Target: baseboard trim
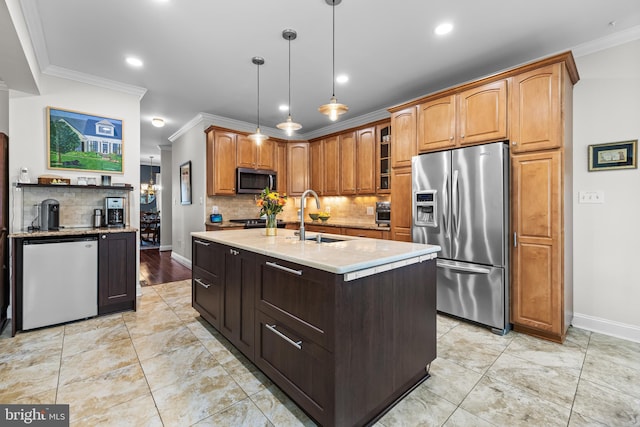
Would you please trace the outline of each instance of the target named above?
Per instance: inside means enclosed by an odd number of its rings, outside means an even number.
[[[159,251],[171,251],[172,249],[172,245],[162,245],[159,247]]]
[[[190,269],[192,269],[192,264],[190,260],[174,252],[171,253],[171,258],[175,260],[184,266]]]
[[[626,324],[583,314],[574,313],[572,324],[575,327],[631,341],[640,343],[640,327],[633,325]]]

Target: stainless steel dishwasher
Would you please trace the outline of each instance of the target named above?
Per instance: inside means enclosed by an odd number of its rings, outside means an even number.
[[[97,294],[98,276],[97,268],[98,262],[98,243],[97,236],[91,237],[75,237],[52,239],[25,239],[23,243],[22,329],[27,330],[95,316],[98,314],[98,298]]]

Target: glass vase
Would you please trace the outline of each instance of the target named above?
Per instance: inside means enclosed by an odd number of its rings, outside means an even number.
[[[268,236],[273,236],[277,235],[277,222],[276,215],[274,214],[270,214],[266,216],[265,233]]]

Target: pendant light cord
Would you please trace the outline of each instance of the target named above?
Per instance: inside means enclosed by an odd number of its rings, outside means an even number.
[[[289,116],[290,118],[292,112],[291,103],[291,37],[288,37],[289,58],[289,65],[288,72],[289,70],[288,89],[288,98],[289,108]]]
[[[260,64],[256,64],[257,66],[257,127],[259,130],[260,122],[260,117],[259,113],[260,109],[259,110],[260,98],[260,83],[259,72]]]
[[[335,97],[335,0],[333,0],[332,5],[332,16],[333,14],[332,20],[333,24],[332,25],[332,40],[333,38],[332,47],[332,68],[333,66],[332,73],[332,96]]]

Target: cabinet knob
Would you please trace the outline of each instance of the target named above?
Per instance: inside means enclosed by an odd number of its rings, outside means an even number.
[[[517,142],[516,141],[512,141],[512,145],[517,145]]]
[[[103,239],[106,239],[107,238],[106,234],[105,234],[101,235],[102,240]]]
[[[464,138],[466,136],[463,134],[462,133],[461,138]]]
[[[455,138],[452,136],[450,136],[450,140],[453,140]]]

